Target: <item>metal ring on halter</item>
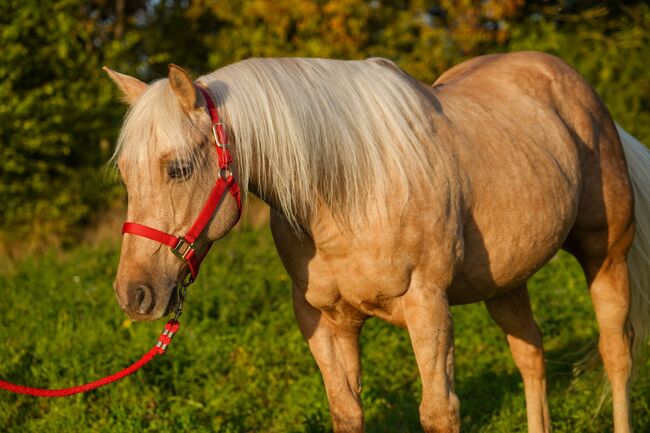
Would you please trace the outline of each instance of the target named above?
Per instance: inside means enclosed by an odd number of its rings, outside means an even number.
[[[228,146],[228,143],[222,143],[219,138],[219,134],[218,134],[217,130],[220,126],[224,131],[224,135],[225,133],[225,125],[221,122],[217,122],[212,125],[212,130],[216,145],[221,148]]]
[[[225,167],[220,168],[219,173],[220,178],[225,181],[226,181],[231,178],[233,174],[231,169],[227,166]]]

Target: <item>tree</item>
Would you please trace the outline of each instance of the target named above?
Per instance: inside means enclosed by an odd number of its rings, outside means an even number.
[[[120,193],[103,167],[110,155],[124,109],[114,88],[100,69],[104,64],[147,81],[165,76],[168,62],[179,63],[197,75],[252,56],[299,56],[356,59],[376,56],[389,57],[419,79],[429,83],[454,64],[480,54],[533,48],[559,55],[579,70],[603,97],[619,122],[644,141],[650,143],[650,79],[646,71],[650,55],[650,7],[644,1],[596,2],[581,0],[538,1],[508,0],[274,0],[151,0],[4,0],[0,2],[0,158],[0,217],[4,223],[0,238],[40,239],[52,235],[70,239],[98,212],[109,207]]]

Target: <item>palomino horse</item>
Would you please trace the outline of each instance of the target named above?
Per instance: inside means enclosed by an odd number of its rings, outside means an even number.
[[[494,320],[503,329],[524,382],[529,432],[550,432],[541,334],[532,314],[525,282],[563,247],[577,258],[586,274],[600,330],[600,352],[612,387],[615,433],[630,433],[628,389],[632,366],[631,348],[634,330],[639,347],[645,344],[650,314],[650,152],[614,124],[601,100],[576,72],[557,58],[537,52],[479,57],[448,70],[429,88],[387,60],[345,61],[294,58],[245,60],[218,70],[197,80],[210,91],[231,139],[237,183],[266,201],[272,208],[271,227],[277,249],[293,283],[293,300],[297,321],[322,372],[335,432],[361,432],[364,428],[360,396],[359,332],[365,320],[373,315],[408,330],[422,379],[421,423],[426,432],[459,432],[459,402],[454,392],[454,344],[450,305],[483,301]],[[129,193],[128,218],[173,233],[185,232],[198,213],[217,176],[211,126],[204,95],[183,70],[171,64],[168,78],[149,85],[107,69],[131,106],[119,139],[115,157]],[[178,303],[174,289],[189,269],[157,242],[126,234],[114,288],[120,305],[133,319],[158,319]],[[216,216],[200,236],[204,247],[227,233],[238,219],[234,197],[225,194]]]

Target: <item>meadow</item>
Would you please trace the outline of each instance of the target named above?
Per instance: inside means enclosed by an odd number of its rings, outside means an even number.
[[[170,61],[183,66],[195,77],[246,58],[287,56],[353,59],[389,57],[418,79],[429,84],[451,66],[478,55],[532,49],[557,55],[574,67],[591,83],[621,125],[646,144],[650,144],[650,5],[647,0],[607,1],[528,0],[470,1],[372,0],[238,0],[166,1],[0,0],[0,242],[0,378],[30,386],[67,387],[113,373],[137,359],[154,344],[164,322],[135,323],[128,320],[115,301],[112,284],[119,256],[118,224],[106,237],[94,224],[124,202],[124,188],[102,169],[111,155],[125,110],[117,89],[100,68],[105,65],[148,82],[166,76]],[[331,431],[327,402],[321,376],[294,321],[289,280],[276,254],[268,229],[252,224],[231,234],[212,249],[197,283],[191,287],[181,328],[168,353],[128,379],[88,394],[53,400],[0,393],[0,432],[133,432],[314,433]],[[550,407],[554,433],[612,432],[611,409],[599,362],[580,374],[574,366],[596,346],[597,327],[582,272],[574,259],[562,252],[531,280],[530,290],[536,316],[545,336]],[[456,341],[456,384],[464,432],[526,432],[523,386],[502,334],[481,304],[453,307]],[[420,380],[407,332],[371,318],[363,330],[363,399],[368,433],[421,433],[418,418]],[[632,390],[632,414],[635,433],[650,433],[650,358],[642,364]],[[59,246],[43,255],[43,245]],[[79,231],[91,233],[80,242]]]
[[[0,392],[0,430],[6,432],[241,432],[314,433],[330,431],[328,408],[321,377],[294,320],[288,278],[276,254],[268,229],[246,228],[231,234],[212,249],[197,283],[191,287],[180,331],[167,354],[129,378],[94,392],[64,399],[46,400]],[[46,387],[63,387],[92,380],[124,367],[150,348],[165,322],[135,323],[127,319],[116,303],[111,286],[119,255],[117,242],[103,242],[25,258],[13,269],[0,274],[0,340],[0,378],[18,383]],[[562,252],[531,280],[530,290],[536,316],[545,336],[550,404],[554,433],[612,432],[610,401],[604,390],[601,364],[578,375],[574,366],[595,344],[597,329],[584,279],[575,259]],[[453,307],[456,339],[456,383],[464,432],[526,432],[526,421],[522,383],[508,351],[505,339],[481,304]],[[370,318],[362,334],[363,360],[363,402],[366,414],[366,430],[371,433],[397,433],[418,432],[419,376],[406,332]],[[633,424],[637,433],[650,432],[650,361],[645,360],[632,387]]]

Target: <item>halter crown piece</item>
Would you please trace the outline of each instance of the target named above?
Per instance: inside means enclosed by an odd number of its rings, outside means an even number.
[[[122,234],[131,234],[147,238],[161,243],[170,247],[172,253],[180,259],[188,264],[191,276],[188,284],[194,281],[198,275],[200,265],[210,249],[212,242],[204,239],[200,239],[207,225],[211,222],[227,191],[235,198],[238,208],[238,221],[242,211],[241,192],[230,168],[232,157],[228,149],[228,137],[224,125],[220,120],[216,106],[207,89],[203,84],[195,83],[196,87],[202,95],[206,102],[206,108],[210,116],[212,124],[212,130],[218,162],[218,178],[204,206],[189,230],[184,236],[177,236],[134,222],[125,222],[122,229]]]

